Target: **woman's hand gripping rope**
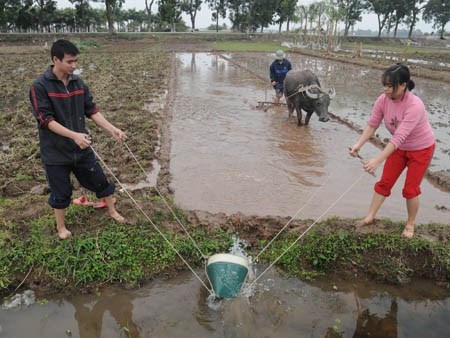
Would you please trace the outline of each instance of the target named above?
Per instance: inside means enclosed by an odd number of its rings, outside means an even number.
[[[358,158],[363,166],[364,170],[370,174],[374,177],[376,177],[375,173],[366,169],[365,166],[366,168],[367,160],[366,162],[360,154],[359,156],[358,150],[356,150],[351,147],[348,148],[350,156]]]

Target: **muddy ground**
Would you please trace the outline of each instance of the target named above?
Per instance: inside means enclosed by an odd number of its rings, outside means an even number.
[[[133,41],[112,41],[104,40],[82,48],[81,69],[84,80],[89,84],[98,105],[107,118],[120,128],[133,131],[133,136],[127,144],[143,167],[150,170],[154,159],[158,160],[160,167],[157,184],[158,191],[164,194],[171,194],[170,184],[171,178],[169,170],[171,142],[169,128],[172,116],[170,103],[175,81],[173,72],[174,52],[198,51],[202,52],[213,51],[212,43],[205,41],[183,39],[163,40],[146,39]],[[49,64],[49,51],[44,48],[41,41],[15,44],[3,42],[0,48],[1,67],[0,72],[0,109],[1,113],[0,154],[0,188],[2,201],[11,201],[1,207],[1,217],[3,221],[1,240],[9,239],[12,225],[25,239],[29,230],[28,223],[44,215],[52,215],[46,202],[48,191],[40,160],[36,124],[31,114],[28,98],[28,90],[31,83]],[[235,215],[215,214],[199,211],[186,211],[187,218],[190,222],[203,225],[207,229],[219,227],[237,232],[241,237],[254,243],[258,240],[272,237],[289,219],[284,217],[264,218],[241,214]],[[94,147],[119,179],[133,186],[147,177],[138,167],[129,165],[134,159],[128,151],[90,124],[89,127],[94,138]],[[376,63],[373,59],[356,58],[348,53],[339,54],[298,49],[291,51],[346,62],[356,63],[366,67],[385,67]],[[450,239],[449,227],[429,228],[424,227],[419,234],[433,240],[445,243]],[[117,206],[132,225],[141,221],[131,201],[122,197]],[[439,184],[450,191],[450,170],[442,170],[432,175]],[[144,198],[156,195],[155,189],[144,188],[132,192]],[[427,76],[449,81],[450,75],[430,69]],[[79,219],[98,224],[105,213],[101,210],[89,219]],[[292,231],[305,228],[305,221],[295,221],[289,226]],[[357,220],[346,220],[337,225],[351,228]],[[371,230],[383,232],[384,225],[379,223]],[[75,183],[75,197],[84,193]],[[151,210],[156,207],[151,202],[145,204],[144,209]],[[90,231],[74,224],[75,232]],[[167,227],[175,229],[176,225],[168,223]],[[416,75],[424,74],[423,67]]]

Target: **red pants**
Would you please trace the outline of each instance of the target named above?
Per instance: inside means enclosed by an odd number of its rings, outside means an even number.
[[[405,182],[402,194],[404,198],[409,199],[416,197],[421,193],[420,185],[433,156],[435,145],[434,143],[433,145],[427,148],[415,151],[395,150],[386,160],[381,179],[375,184],[374,189],[378,194],[385,196],[390,196],[392,188],[400,175],[407,166],[407,170]]]

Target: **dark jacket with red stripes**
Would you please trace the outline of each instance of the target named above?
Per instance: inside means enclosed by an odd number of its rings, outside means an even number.
[[[58,79],[52,71],[52,66],[50,66],[45,73],[35,80],[30,90],[30,100],[32,104],[35,117],[38,120],[41,156],[43,164],[52,165],[71,164],[92,153],[91,148],[81,150],[73,140],[59,135],[48,129],[48,123],[54,120],[72,131],[83,133],[87,133],[85,125],[85,117],[89,117],[98,112],[96,105],[88,88],[80,77],[76,75],[70,76],[66,87],[62,81]]]

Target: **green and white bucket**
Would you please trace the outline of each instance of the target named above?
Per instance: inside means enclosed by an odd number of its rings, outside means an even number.
[[[230,254],[215,254],[208,259],[207,266],[207,274],[212,287],[216,295],[221,298],[232,298],[238,295],[245,280],[248,272],[248,261],[246,258]]]

